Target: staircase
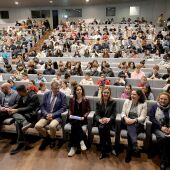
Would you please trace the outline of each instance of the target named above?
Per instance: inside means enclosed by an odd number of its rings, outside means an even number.
[[[46,32],[45,33],[41,38],[35,45],[35,46],[30,49],[30,51],[31,51],[35,50],[36,52],[40,51],[41,48],[44,42],[44,40],[48,39],[52,32],[52,30]]]

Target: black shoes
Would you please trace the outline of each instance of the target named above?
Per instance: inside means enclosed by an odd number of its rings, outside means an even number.
[[[99,157],[100,160],[105,158],[108,157],[108,154],[104,153],[101,153]]]
[[[10,154],[13,155],[18,153],[22,150],[24,149],[25,145],[23,144],[18,144],[16,148],[10,151]]]
[[[45,150],[45,149],[50,143],[50,139],[48,138],[44,138],[39,148],[40,151]]]

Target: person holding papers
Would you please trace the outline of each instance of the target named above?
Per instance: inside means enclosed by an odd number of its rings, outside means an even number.
[[[70,152],[69,150],[68,156],[71,157],[76,153],[77,149],[81,148],[82,151],[84,151],[88,148],[87,147],[85,143],[87,140],[87,138],[84,132],[83,131],[82,126],[86,124],[87,122],[87,117],[90,111],[90,105],[89,100],[85,97],[85,93],[84,88],[80,85],[78,85],[74,87],[73,97],[70,99],[69,104],[69,121],[71,125],[70,145],[71,147]]]

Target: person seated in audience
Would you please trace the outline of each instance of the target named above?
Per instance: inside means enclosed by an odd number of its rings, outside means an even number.
[[[73,64],[69,61],[67,61],[65,65],[65,72],[69,73],[70,73],[72,65]],[[67,73],[65,73],[65,74],[66,74]]]
[[[170,66],[170,54],[165,54],[163,57],[163,59],[158,65],[162,68],[169,68]]]
[[[142,76],[140,81],[139,82],[138,84],[137,82],[137,87],[143,87],[149,84],[149,83],[146,76]]]
[[[149,84],[147,84],[143,86],[142,89],[143,92],[146,98],[146,100],[154,100],[154,96],[152,92],[151,88]]]
[[[38,94],[43,94],[49,91],[47,88],[46,84],[44,82],[40,82],[39,85],[39,89],[37,93]]]
[[[146,76],[150,79],[154,79],[152,80],[159,79],[162,77],[160,73],[159,75],[159,66],[158,65],[154,65],[152,69],[152,72],[147,75],[149,76]]]
[[[110,67],[111,66],[107,63],[106,63],[101,73],[101,74],[105,74],[106,77],[114,77],[114,73]]]
[[[44,43],[41,48],[42,51],[47,51],[48,49],[48,47],[46,43],[44,41]]]
[[[37,77],[35,79],[35,84],[38,84],[42,82],[47,82],[46,78],[43,76],[43,72],[42,71],[38,71],[37,73]]]
[[[85,72],[85,77],[81,80],[79,84],[82,85],[94,85],[93,79],[91,77],[89,72],[87,72],[86,74]]]
[[[63,57],[63,54],[61,50],[59,49],[58,48],[54,54],[54,57]]]
[[[128,62],[129,72],[130,70],[130,72],[135,70],[136,67],[134,62],[130,61],[132,62]]]
[[[55,74],[55,70],[53,69],[51,64],[49,63],[48,62],[47,67],[43,72],[44,75],[54,75]]]
[[[74,89],[73,97],[70,99],[69,104],[69,122],[71,125],[70,143],[70,147],[71,147],[69,152],[68,155],[70,157],[74,156],[76,152],[80,147],[82,151],[88,150],[87,149],[87,137],[82,128],[83,125],[87,124],[87,117],[90,111],[90,105],[89,100],[85,97],[85,93],[84,89],[81,85],[77,85]]]
[[[130,78],[131,77],[131,73],[128,71],[128,67],[129,66],[125,65],[120,68],[123,70],[118,73],[118,77],[120,77],[120,75],[124,74],[125,76],[125,78]]]
[[[152,130],[156,136],[158,144],[159,154],[161,160],[160,169],[162,170],[166,170],[169,165],[170,161],[170,147],[169,143],[170,127],[170,119],[169,115],[170,111],[170,94],[166,93],[167,92],[163,92],[159,94],[157,101],[157,103],[153,104],[150,111],[149,112],[149,118],[152,123]]]
[[[26,148],[27,143],[25,139],[25,134],[26,130],[34,124],[37,120],[37,111],[39,110],[40,106],[39,100],[38,96],[33,92],[34,91],[28,92],[25,86],[23,85],[21,85],[17,87],[17,90],[18,94],[20,97],[16,105],[9,110],[9,112],[15,120],[16,131],[17,135],[17,144],[16,148],[11,150],[10,154],[12,155],[17,153],[21,151],[22,149]]]
[[[132,90],[132,86],[129,84],[128,83],[125,87],[125,88],[122,94],[121,93],[121,98],[124,99],[129,99],[131,95]]]
[[[121,52],[120,50],[116,52],[114,56],[114,58],[122,58],[123,57],[122,54],[122,50]]]
[[[23,78],[20,76],[19,77],[16,70],[15,69],[12,73],[12,75],[10,77],[11,80],[15,81],[19,81]]]
[[[145,77],[145,73],[142,71],[141,70],[141,65],[139,64],[137,64],[135,69],[131,74],[131,78],[134,79],[141,79],[144,75]]]
[[[38,132],[42,135],[43,139],[43,140],[39,148],[39,150],[44,150],[50,143],[50,147],[53,148],[55,147],[56,133],[56,129],[58,125],[62,123],[62,121],[61,114],[66,111],[67,107],[66,95],[59,91],[59,84],[56,82],[52,82],[51,85],[51,89],[49,92],[45,93],[43,97],[43,101],[41,106],[41,110],[42,118],[36,123],[35,127]],[[50,125],[49,126],[50,133],[48,135],[48,131],[45,128],[46,125]]]
[[[104,49],[102,57],[105,58],[110,58],[110,56],[108,50]]]
[[[123,122],[127,130],[128,136],[128,147],[126,156],[125,160],[127,163],[130,162],[132,154],[132,152],[135,156],[139,157],[140,155],[139,150],[137,144],[137,135],[142,132],[144,132],[144,122],[146,118],[147,112],[147,105],[145,101],[145,97],[143,93],[140,89],[136,90],[132,90],[131,96],[129,100],[128,98],[124,103],[121,115]]]
[[[83,56],[87,58],[87,57],[91,57],[91,55],[89,49],[85,49],[84,54]]]
[[[97,96],[97,97],[101,98],[102,93],[104,86],[103,84],[99,84],[98,88],[95,92],[93,96]]]
[[[52,80],[52,82],[57,82],[61,87],[62,81],[61,74],[62,73],[58,72],[56,74],[56,78],[55,76]]]
[[[83,73],[81,67],[81,62],[77,62],[76,61],[75,66],[70,72],[71,75],[83,76]]]
[[[102,93],[100,100],[100,101],[96,103],[96,109],[95,113],[94,118],[96,125],[97,126],[99,130],[100,142],[101,153],[99,158],[102,159],[106,157],[108,152],[111,152],[112,147],[110,134],[110,130],[114,127],[115,123],[116,113],[116,101],[114,101],[111,97],[111,91],[110,87],[104,87]]]
[[[5,69],[6,73],[12,73],[13,71],[12,66],[10,64],[6,64],[8,65],[5,65]]]
[[[29,82],[30,81],[27,73],[23,73],[22,76],[22,77],[21,81],[24,82]]]
[[[145,60],[141,60],[143,61],[140,61],[141,68],[146,68],[145,65]]]
[[[138,54],[136,50],[131,50],[130,52],[130,56],[128,57],[133,58],[136,59],[134,58],[139,58]]]
[[[102,50],[102,45],[100,43],[100,38],[97,38],[97,40],[93,47],[93,52],[97,52],[95,51],[101,52]]]
[[[169,85],[166,91],[166,92],[170,94],[170,85]]]
[[[37,53],[36,58],[45,58],[46,57],[46,53],[45,50],[43,50],[39,49],[41,50]]]
[[[116,79],[113,85],[118,86],[125,86],[127,82],[126,81],[126,77],[124,73],[123,73],[119,75],[118,79]]]
[[[7,84],[8,82],[11,86],[11,88],[12,90],[16,90],[16,86],[14,81],[10,79],[8,81],[7,79]]]
[[[69,73],[65,73],[64,78],[64,80],[68,82],[69,88],[70,86],[71,75]]]
[[[170,67],[168,68],[167,69],[167,74],[164,74],[162,77],[163,80],[168,80],[168,79],[170,76]]]
[[[23,64],[18,64],[16,67],[16,72],[18,79],[21,79],[22,77],[23,72],[24,73],[28,73],[27,72]]]
[[[30,80],[30,78],[27,85],[26,83],[27,90],[29,91],[33,91],[35,93],[39,92],[38,91],[38,87],[36,85],[34,80]]]
[[[7,83],[3,83],[1,86],[0,99],[0,125],[2,125],[2,123],[5,119],[9,118],[13,118],[12,117],[10,114],[10,112],[9,112],[12,107],[17,103],[18,99],[18,94],[16,93],[17,92],[11,89],[11,84]]]
[[[93,64],[92,62],[88,62],[87,66],[85,67],[84,72],[90,72],[92,68]]]
[[[58,72],[62,75],[64,75],[66,72],[67,71],[63,62],[60,62],[59,65]]]
[[[28,65],[28,69],[27,73],[30,74],[37,74],[37,70],[36,72],[35,67],[34,65]]]
[[[98,68],[98,64],[93,64],[91,69],[90,74],[92,76],[99,76],[100,72],[99,74]]]
[[[69,87],[69,82],[65,80],[63,80],[61,85],[60,92],[64,93],[66,96],[70,96],[71,94],[71,89]]]
[[[78,50],[76,50],[73,56],[73,57],[78,58],[76,57],[81,57],[81,56]]]
[[[101,84],[106,85],[111,85],[111,81],[107,79],[106,78],[105,74],[100,73],[100,77],[97,81],[96,84],[99,85]]]

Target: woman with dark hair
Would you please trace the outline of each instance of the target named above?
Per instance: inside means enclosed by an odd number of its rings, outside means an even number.
[[[76,65],[75,66],[70,72],[71,75],[75,75],[82,76],[83,74],[81,67],[81,62],[76,62]]]
[[[129,71],[134,71],[135,67],[135,63],[131,61],[129,62],[128,63]]]
[[[70,61],[67,61],[65,65],[65,69],[67,73],[70,73],[72,64],[71,63]]]
[[[61,50],[59,49],[58,48],[54,54],[55,57],[63,57],[63,54]]]
[[[154,100],[154,98],[150,85],[146,85],[142,87],[142,90],[146,98],[146,100]]]
[[[84,57],[91,57],[89,50],[90,49],[86,49],[84,53]]]
[[[128,139],[128,145],[127,154],[125,160],[127,163],[130,162],[132,154],[132,153],[136,155],[138,158],[140,155],[139,150],[137,144],[137,136],[139,133],[144,131],[144,122],[146,118],[147,112],[147,105],[145,101],[145,97],[142,91],[143,90],[138,89],[137,90],[133,90],[129,99],[125,100],[122,111],[121,115],[123,122],[123,126],[124,124],[127,129]]]
[[[160,156],[161,162],[160,169],[162,170],[166,170],[170,162],[170,136],[169,138],[170,134],[170,94],[166,93],[167,92],[163,92],[159,94],[157,101],[158,102],[151,107],[149,118],[152,123],[152,130],[156,136],[160,152]]]
[[[86,134],[83,131],[82,126],[86,124],[87,124],[87,117],[90,111],[90,104],[88,99],[86,99],[85,94],[84,88],[80,85],[78,85],[74,87],[73,97],[70,99],[69,106],[69,121],[71,125],[70,145],[71,147],[70,152],[69,150],[68,156],[71,157],[75,154],[77,149],[81,148],[82,151],[85,151],[87,148],[86,144],[87,140]]]
[[[96,110],[94,119],[99,130],[100,142],[101,151],[100,158],[101,159],[105,158],[107,155],[106,153],[111,151],[111,144],[110,131],[113,127],[115,125],[116,109],[116,103],[111,97],[111,91],[110,87],[107,86],[103,88],[102,94],[99,102],[96,103]]]

